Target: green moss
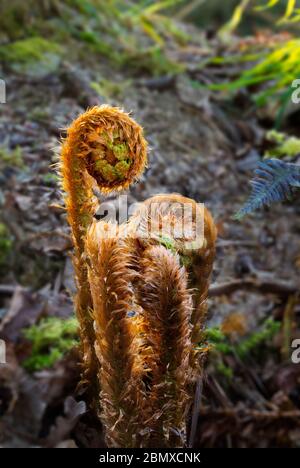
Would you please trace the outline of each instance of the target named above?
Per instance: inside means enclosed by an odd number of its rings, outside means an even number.
[[[23,331],[25,338],[29,340],[32,344],[32,348],[31,355],[23,362],[23,366],[30,372],[37,371],[52,366],[70,350],[77,345],[78,341],[77,337],[78,323],[76,318],[63,319],[55,317],[49,317],[41,320],[39,324],[31,326]]]
[[[212,328],[207,328],[207,330],[205,332],[205,339],[209,341],[210,343],[215,344],[222,342],[226,339],[225,335],[222,332],[219,327],[210,327]]]
[[[52,367],[55,363],[63,357],[63,353],[59,350],[56,348],[49,350],[49,354],[45,355],[41,354],[37,354],[26,359],[23,364],[26,369],[30,372],[33,372]]]
[[[237,347],[237,352],[240,357],[245,357],[252,352],[258,350],[260,346],[269,342],[279,331],[281,326],[280,322],[275,321],[272,319],[267,319],[264,323],[261,329],[253,333],[245,339],[241,341]]]
[[[7,147],[3,146],[1,147],[0,148],[0,167],[3,166],[7,166],[7,165],[15,167],[24,168],[24,163],[22,151],[20,147],[17,147],[13,150],[9,150]]]
[[[15,71],[19,73],[23,73],[30,76],[42,76],[54,71],[58,68],[60,61],[60,56],[62,52],[62,48],[57,44],[44,39],[40,37],[33,37],[16,41],[15,42],[0,46],[0,59],[6,63]]]
[[[208,328],[205,333],[205,338],[217,353],[224,354],[236,354],[241,358],[246,358],[250,353],[259,351],[263,345],[268,344],[280,329],[281,323],[270,318],[265,320],[260,329],[254,332],[245,338],[236,343],[232,343],[222,332],[218,327]]]
[[[224,376],[228,381],[232,380],[234,374],[232,368],[226,365],[222,362],[221,361],[216,364],[216,368],[217,372]]]
[[[17,0],[2,0],[0,7],[0,30],[2,34],[6,35],[10,38],[20,37],[21,33],[21,29],[24,25],[27,10],[26,7],[25,2],[17,2]]]
[[[268,131],[266,135],[267,140],[274,143],[278,145],[283,143],[286,137],[287,136],[283,133],[273,129],[273,130]]]
[[[109,80],[103,78],[98,82],[93,82],[91,83],[91,87],[101,96],[106,98],[107,99],[119,97],[123,94],[126,89],[130,86],[131,82],[131,80],[127,80],[120,82],[113,82]]]
[[[44,58],[44,54],[53,53],[61,53],[61,47],[57,44],[44,39],[40,37],[33,37],[22,40],[17,41],[0,47],[0,55],[2,60],[6,61],[10,60],[14,62],[21,62],[25,63],[38,61]]]
[[[43,26],[45,22],[53,17],[54,12],[58,12],[63,2],[60,0],[49,0],[45,1],[29,0],[24,1],[22,0],[1,0],[0,5],[0,35],[6,36],[11,40],[23,37],[31,31],[36,29],[38,25]]]
[[[154,75],[161,75],[167,73],[176,73],[182,71],[184,67],[168,58],[166,49],[171,38],[173,43],[182,45],[187,43],[189,37],[166,12],[172,2],[165,1],[151,2],[140,2],[146,5],[135,5],[124,0],[112,0],[108,2],[96,0],[70,0],[66,1],[52,0],[43,1],[31,0],[1,0],[0,11],[0,37],[4,38],[6,42],[18,39],[17,48],[17,59],[15,48],[5,48],[4,55],[6,60],[11,51],[16,59],[18,71],[24,72],[24,62],[20,61],[19,45],[24,46],[24,37],[35,36],[39,39],[46,37],[54,39],[57,43],[69,45],[69,53],[78,57],[87,55],[95,61],[104,56],[116,67],[131,67],[138,70],[145,70]],[[100,80],[98,91],[106,97],[115,96],[121,92],[117,85]],[[44,63],[50,65],[49,57]],[[30,67],[26,67],[26,72],[30,73]],[[24,51],[26,55],[28,51],[26,47]],[[30,41],[36,38],[26,39]]]
[[[48,173],[43,175],[43,183],[46,185],[53,186],[51,185],[57,184],[59,180],[59,176],[57,174],[50,172]]]
[[[205,332],[205,338],[215,351],[222,354],[230,354],[233,350],[231,343],[229,343],[226,337],[218,327],[211,327],[213,328],[208,328]]]
[[[98,53],[106,57],[111,60],[114,64],[118,66],[122,66],[124,61],[123,55],[116,50],[112,45],[104,41],[102,37],[96,32],[89,30],[85,30],[75,34],[75,38],[76,37],[82,41],[86,42],[94,52]]]
[[[13,242],[11,238],[10,234],[5,224],[1,223],[0,224],[0,267],[2,266],[3,267],[6,263],[7,258],[9,254],[12,250]]]
[[[148,72],[152,75],[156,76],[160,76],[166,74],[178,74],[184,72],[184,66],[168,58],[165,53],[163,49],[159,46],[155,46],[139,51],[138,50],[134,53],[127,55],[126,60],[126,64],[133,68],[137,70],[143,70]]]
[[[245,337],[234,342],[228,337],[217,327],[208,328],[203,335],[203,341],[198,347],[199,350],[207,348],[208,345],[211,349],[210,356],[210,362],[215,371],[224,377],[229,383],[232,379],[234,374],[234,369],[230,366],[234,361],[231,359],[226,358],[226,356],[237,356],[242,360],[246,360],[250,355],[253,357],[255,356],[260,359],[262,351],[269,348],[272,339],[279,331],[281,326],[280,322],[275,321],[271,318],[264,321],[259,329]]]
[[[69,53],[78,57],[88,55],[97,62],[101,56],[107,58],[111,64],[118,68],[123,67],[146,71],[157,76],[168,73],[176,73],[182,71],[184,67],[168,58],[166,50],[170,39],[176,44],[185,44],[190,37],[164,12],[157,15],[157,11],[168,9],[169,2],[146,2],[150,5],[134,5],[124,0],[112,0],[107,2],[96,0],[71,0],[65,1],[49,0],[45,2],[13,0],[2,0],[0,7],[0,37],[10,41],[18,39],[17,43],[1,47],[0,56],[5,60],[11,63],[13,68],[19,72],[35,75],[47,66],[51,68],[57,66],[57,60],[49,56],[43,62],[37,57],[36,53],[40,44],[34,44],[33,51],[35,56],[34,67],[27,66],[28,60],[23,60],[19,45],[24,49],[24,57],[29,55],[27,46],[30,46],[30,57],[32,51],[31,42],[26,42],[37,39],[41,41],[43,37],[53,38],[57,43],[69,45]],[[95,84],[99,93],[107,98],[119,95],[120,91],[119,86],[102,80]],[[41,63],[40,67],[36,67],[36,62]],[[14,63],[9,57],[14,55]],[[60,52],[52,51],[56,56]]]

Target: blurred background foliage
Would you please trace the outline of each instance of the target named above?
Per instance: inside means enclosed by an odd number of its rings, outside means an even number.
[[[53,377],[61,365],[69,387],[68,361],[74,367],[71,353],[77,342],[77,326],[68,292],[74,290],[73,273],[69,257],[71,245],[66,226],[57,176],[49,165],[56,162],[53,152],[71,119],[86,107],[105,102],[132,110],[145,129],[152,150],[147,177],[129,194],[137,201],[161,191],[176,191],[207,203],[218,223],[218,251],[213,281],[230,289],[211,298],[212,319],[203,340],[204,351],[210,349],[209,375],[200,422],[201,444],[208,446],[218,438],[221,446],[242,445],[299,446],[299,430],[293,422],[299,419],[299,377],[289,360],[291,339],[299,335],[299,308],[297,291],[300,265],[299,246],[299,205],[295,198],[281,206],[263,209],[264,205],[289,198],[300,185],[300,107],[291,103],[292,82],[300,76],[300,0],[0,0],[0,78],[7,80],[8,99],[0,116],[0,263],[1,287],[0,319],[8,317],[5,327],[8,340],[17,340],[14,349],[19,361],[34,379],[36,372],[47,368]],[[249,289],[230,291],[232,285],[249,281]],[[260,411],[258,421],[252,411],[256,401]],[[268,411],[276,408],[277,427]],[[249,198],[248,182],[251,178],[254,186]],[[236,427],[242,407],[245,417]],[[232,218],[237,210],[236,219],[248,215],[241,223]],[[253,281],[264,286],[252,291]],[[61,411],[48,405],[56,416]],[[167,239],[162,239],[163,244],[172,249]],[[0,393],[7,383],[0,382]]]
[[[146,0],[141,1],[125,0],[45,0],[39,1],[3,0],[0,7],[0,61],[14,72],[37,77],[41,77],[57,70],[63,62],[95,62],[102,59],[108,60],[112,68],[130,69],[131,77],[135,74],[147,74],[154,77],[171,76],[187,72],[189,84],[195,88],[208,90],[221,95],[222,99],[230,101],[247,88],[252,103],[256,108],[268,106],[276,129],[281,126],[294,91],[293,82],[300,74],[300,40],[298,33],[300,10],[296,0],[229,0],[225,2],[218,0],[162,0],[158,1]],[[101,82],[91,82],[92,88],[102,96],[116,95],[128,85],[125,79],[123,83],[112,83],[104,78]],[[195,70],[200,72],[194,80]]]
[[[232,33],[241,35],[254,34],[263,28],[282,30],[289,21],[289,31],[297,32],[297,22],[300,16],[295,0],[278,1],[272,0],[266,3],[259,0],[228,0],[224,2],[217,0],[163,0],[159,1],[99,0],[44,0],[40,1],[2,0],[0,7],[0,60],[12,63],[16,70],[20,69],[19,63],[23,63],[22,70],[34,68],[34,62],[44,61],[46,72],[58,66],[57,56],[64,53],[69,56],[85,54],[88,46],[89,51],[108,58],[117,67],[129,66],[156,75],[167,73],[178,73],[184,70],[184,64],[174,55],[174,46],[183,47],[189,42],[199,44],[199,39],[184,26],[181,21],[190,22],[199,27],[205,29],[207,35],[216,35],[225,43],[232,42]],[[299,73],[299,40],[286,37],[280,45],[262,40],[265,51],[257,51],[257,44],[245,44],[243,50],[234,51],[234,61],[247,61],[251,64],[255,61],[255,66],[233,79],[231,83],[216,83],[213,88],[234,91],[243,87],[269,82],[268,89],[255,95],[257,105],[264,104],[266,98],[283,90],[290,82],[292,77]],[[231,57],[212,57],[211,61],[220,66]],[[67,50],[60,44],[70,45]],[[281,97],[289,99],[290,95]]]

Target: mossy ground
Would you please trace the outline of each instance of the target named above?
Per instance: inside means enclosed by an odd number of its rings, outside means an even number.
[[[23,155],[21,147],[18,146],[13,150],[8,149],[5,145],[1,145],[3,146],[0,146],[0,168],[2,168],[6,166],[10,166],[19,168],[23,169],[24,167],[24,162]]]
[[[280,322],[268,317],[261,325],[259,329],[252,332],[243,337],[238,337],[233,329],[231,335],[222,331],[222,328],[216,327],[208,328],[204,333],[205,346],[209,346],[211,351],[210,360],[214,363],[216,370],[227,378],[232,378],[234,373],[231,367],[223,361],[223,356],[236,356],[243,361],[247,361],[250,356],[258,358],[261,358],[265,350],[271,350],[274,337],[280,332],[281,326],[281,322]],[[231,338],[235,335],[234,339]]]
[[[0,46],[0,59],[5,63],[13,70],[18,73],[22,73],[31,76],[42,76],[54,71],[58,68],[62,51],[62,47],[56,43],[37,36],[16,41],[9,44]]]
[[[77,332],[78,328],[78,324],[76,318],[62,319],[55,317],[49,317],[41,320],[38,324],[24,330],[24,337],[30,342],[32,347],[30,356],[23,362],[23,366],[30,372],[38,371],[42,369],[51,367],[69,351],[78,344],[78,336]]]
[[[80,2],[73,0],[67,2],[51,1],[46,4],[38,5],[30,1],[25,3],[18,0],[13,0],[13,5],[5,5],[6,22],[0,20],[3,36],[9,38],[9,43],[0,47],[0,59],[9,62],[14,71],[31,75],[39,75],[51,72],[58,67],[63,49],[59,44],[64,43],[74,53],[78,49],[78,54],[87,52],[97,60],[99,56],[106,57],[117,67],[128,67],[138,70],[144,70],[154,75],[180,72],[183,68],[175,61],[171,60],[166,53],[164,37],[169,37],[181,44],[187,41],[188,37],[175,23],[157,12],[164,9],[164,2],[158,2],[154,11],[146,6],[138,5],[134,8],[122,0],[106,2],[99,2],[95,0]]]

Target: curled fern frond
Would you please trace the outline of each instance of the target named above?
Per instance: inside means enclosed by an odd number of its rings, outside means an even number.
[[[147,159],[147,143],[143,136],[142,128],[127,114],[118,108],[102,105],[88,110],[73,121],[67,132],[67,136],[62,145],[61,151],[60,170],[67,214],[67,218],[71,227],[74,249],[73,261],[75,270],[77,293],[75,300],[76,315],[78,319],[82,346],[82,358],[83,364],[82,383],[86,383],[89,389],[97,388],[94,345],[95,335],[92,316],[90,312],[93,308],[92,300],[84,251],[87,231],[91,227],[98,204],[94,196],[93,188],[97,185],[101,193],[105,194],[126,189],[142,175]],[[90,393],[98,393],[94,390]]]
[[[150,244],[154,245],[161,244],[182,254],[198,247],[200,249],[204,247],[205,240],[204,235],[200,230],[205,228],[203,221],[205,208],[193,200],[175,193],[173,194],[159,194],[152,197],[140,204],[134,212],[129,223],[129,232],[134,232],[136,237],[140,238],[146,248]]]
[[[241,209],[235,214],[234,218],[239,219],[259,208],[265,205],[270,205],[273,203],[278,202],[291,197],[293,187],[300,187],[300,165],[283,161],[276,159],[271,159],[259,162],[258,167],[255,171],[255,178],[251,181],[252,187],[252,191],[249,198]]]

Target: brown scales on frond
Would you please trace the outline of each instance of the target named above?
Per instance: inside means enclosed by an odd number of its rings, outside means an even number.
[[[148,324],[148,340],[152,347],[155,360],[155,365],[152,370],[148,403],[149,407],[147,424],[150,430],[148,434],[148,445],[154,447],[158,445],[168,447],[183,447],[186,439],[186,414],[190,397],[188,393],[188,384],[191,377],[190,356],[192,349],[191,330],[192,297],[187,285],[188,280],[186,271],[180,264],[178,255],[174,255],[161,245],[147,248],[141,261],[143,280],[140,287],[139,298],[145,319]]]
[[[88,275],[93,301],[93,315],[95,326],[95,349],[99,362],[98,375],[100,387],[101,417],[106,429],[106,439],[109,446],[118,447],[131,447],[134,443],[134,435],[132,431],[132,415],[135,401],[128,401],[127,386],[130,381],[132,362],[132,357],[129,352],[132,338],[129,328],[129,322],[127,314],[132,310],[133,296],[132,284],[135,274],[131,267],[132,257],[125,243],[116,237],[106,236],[112,227],[102,222],[104,234],[103,239],[93,239],[92,232],[87,236],[86,250],[91,263],[88,269]]]
[[[193,299],[194,305],[191,320],[193,326],[192,335],[192,343],[200,343],[201,335],[207,312],[207,299],[209,283],[215,255],[216,228],[210,213],[203,205],[198,204],[193,200],[178,194],[164,194],[151,197],[139,206],[133,214],[129,222],[129,231],[134,232],[136,237],[141,239],[144,246],[161,244],[162,241],[171,241],[170,246],[180,255],[181,263],[187,268],[189,279],[189,286],[193,291]],[[194,364],[198,366],[198,359],[195,352]]]
[[[202,360],[197,350],[206,314],[206,299],[215,250],[216,229],[209,212],[201,205],[192,200],[177,194],[155,196],[141,204],[127,223],[122,225],[94,221],[93,216],[97,205],[93,193],[93,188],[96,184],[103,193],[126,188],[139,176],[145,167],[147,146],[140,127],[119,109],[102,106],[88,111],[77,119],[70,127],[67,138],[63,145],[61,169],[68,219],[71,226],[74,244],[74,260],[77,288],[76,308],[79,321],[83,351],[84,377],[91,386],[93,395],[101,395],[97,407],[105,429],[107,445],[111,447],[183,447],[186,443],[186,420],[193,394],[196,377],[202,372]]]

